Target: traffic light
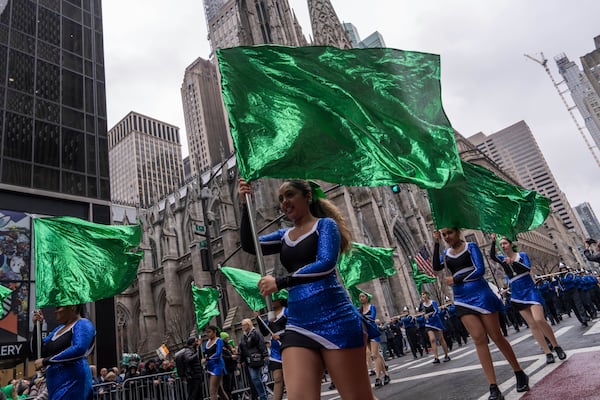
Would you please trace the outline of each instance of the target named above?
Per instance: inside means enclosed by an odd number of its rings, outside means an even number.
[[[210,263],[208,249],[204,248],[201,248],[200,251],[202,270],[205,271],[210,271]]]
[[[399,184],[398,184],[391,186],[391,188],[392,192],[396,194],[399,193],[400,193],[400,188]]]

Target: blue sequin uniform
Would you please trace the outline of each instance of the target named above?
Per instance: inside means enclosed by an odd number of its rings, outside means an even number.
[[[495,249],[495,244],[493,241],[490,251],[490,257],[502,266],[509,280],[509,285],[511,293],[511,302],[525,307],[534,304],[545,305],[542,293],[536,285],[530,273],[531,265],[527,253],[523,252],[517,253],[515,259],[512,264],[508,264],[505,260],[505,256],[500,254],[496,254]]]
[[[95,335],[95,329],[89,320],[81,318],[71,328],[60,335],[55,335],[64,325],[59,325],[43,339],[42,354],[47,365],[46,372],[46,379],[49,399],[56,400],[86,400],[92,398],[92,379],[90,369],[86,358],[92,347]]]
[[[208,342],[202,343],[202,348],[204,355],[207,360],[206,368],[207,372],[211,375],[217,376],[221,376],[226,374],[225,364],[222,356],[222,352],[224,345],[224,343],[221,338],[217,338],[215,342],[208,346]]]
[[[504,308],[500,299],[492,290],[483,276],[485,272],[483,257],[479,248],[475,243],[468,242],[463,251],[458,254],[450,254],[446,248],[444,251],[445,259],[439,256],[439,245],[437,242],[434,247],[433,262],[434,269],[438,271],[442,270],[445,264],[448,269],[452,272],[454,283],[452,287],[454,295],[454,303],[457,308],[458,315],[462,315],[470,313],[475,314],[488,314],[500,311]]]
[[[320,218],[311,230],[295,240],[291,240],[288,235],[289,228],[279,230],[259,238],[264,255],[280,253],[280,261],[290,275],[277,278],[277,289],[288,288],[288,319],[285,332],[291,331],[306,337],[327,349],[355,348],[364,346],[363,333],[363,319],[351,302],[345,290],[337,279],[336,268],[340,247],[340,235],[336,222],[330,218]],[[241,227],[241,242],[245,251],[254,253],[247,211],[244,211]],[[286,335],[282,339],[282,346],[286,347]]]
[[[440,310],[436,301],[432,300],[431,305],[427,306],[422,302],[419,307],[420,312],[424,312],[426,314],[425,319],[425,327],[428,329],[443,331],[445,328],[442,320],[440,314]]]

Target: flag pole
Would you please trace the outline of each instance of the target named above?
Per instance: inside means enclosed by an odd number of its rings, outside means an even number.
[[[249,219],[254,243],[259,270],[260,276],[266,276],[266,270],[262,250],[258,238],[254,208],[251,195],[248,193],[245,194],[246,203],[248,210]],[[268,316],[269,320],[274,318],[274,314],[272,300],[270,295],[265,297],[266,302],[267,306]]]

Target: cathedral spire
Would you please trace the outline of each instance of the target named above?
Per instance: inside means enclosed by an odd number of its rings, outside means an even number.
[[[334,46],[343,49],[353,48],[348,35],[337,16],[333,7],[329,0],[307,0],[313,35],[313,46],[325,45]]]

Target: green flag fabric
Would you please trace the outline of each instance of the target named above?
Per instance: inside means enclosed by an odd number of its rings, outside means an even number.
[[[1,285],[0,286],[0,303],[2,303],[5,299],[9,297],[13,291],[5,286]]]
[[[258,311],[266,307],[266,300],[262,297],[258,288],[258,283],[261,278],[260,274],[254,272],[232,267],[223,266],[219,269],[232,285],[237,292],[253,311]]]
[[[463,161],[462,166],[464,177],[456,177],[455,181],[442,189],[428,190],[428,196],[435,227],[439,229],[445,227],[477,229],[490,232],[495,232],[509,238],[514,239],[517,233],[532,230],[542,224],[548,215],[550,207],[550,200],[534,191],[528,190],[511,184],[503,180],[490,171],[480,166]]]
[[[394,266],[393,255],[393,248],[388,248],[370,247],[353,241],[351,251],[347,254],[343,252],[338,261],[338,268],[339,274],[346,288],[349,288],[358,284],[370,281],[377,278],[390,276],[396,273]]]
[[[456,173],[462,173],[453,130],[442,108],[439,55],[382,48],[341,50],[333,47],[292,47],[263,45],[251,47],[237,47],[217,50],[224,102],[229,115],[230,129],[235,146],[237,163],[241,176],[250,181],[261,177],[318,179],[349,186],[376,186],[413,183],[425,188],[440,188]]]
[[[140,225],[102,225],[71,217],[34,218],[34,259],[36,283],[36,308],[81,304],[111,297],[120,293],[130,286],[136,277],[139,263],[143,257],[143,251],[132,250],[139,246],[142,234]]]
[[[423,272],[419,270],[415,259],[411,257],[410,259],[412,271],[412,276],[417,288],[417,291],[420,295],[422,292],[422,285],[426,283],[432,283],[436,281],[436,278],[430,276]]]
[[[219,292],[217,289],[210,287],[206,287],[200,288],[192,283],[192,293],[196,317],[197,329],[198,335],[202,332],[204,328],[214,316],[218,316],[220,313],[218,308]]]

